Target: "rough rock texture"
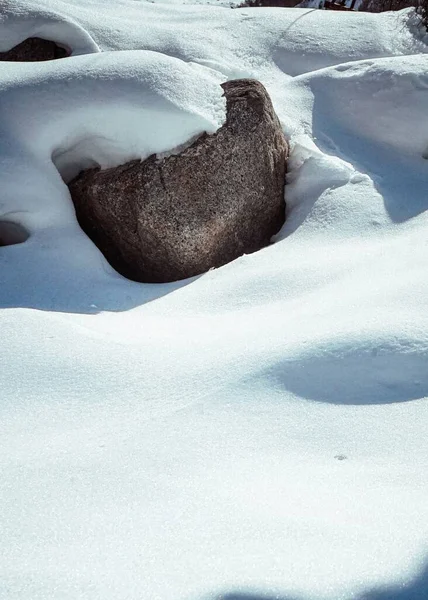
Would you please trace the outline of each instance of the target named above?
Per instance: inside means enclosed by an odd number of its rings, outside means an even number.
[[[66,49],[59,46],[54,42],[35,37],[37,38],[28,38],[10,50],[5,52],[0,52],[0,61],[28,62],[45,61],[62,58],[71,55]]]
[[[243,254],[253,252],[268,244],[271,238],[281,227],[285,219],[284,184],[288,147],[266,90],[257,80],[235,80],[222,84],[227,102],[226,124],[213,135],[204,134],[180,154],[158,159],[153,155],[143,162],[136,160],[115,168],[104,170],[92,169],[81,172],[69,185],[80,225],[118,272],[131,279],[144,282],[168,282],[196,275],[229,262]]]

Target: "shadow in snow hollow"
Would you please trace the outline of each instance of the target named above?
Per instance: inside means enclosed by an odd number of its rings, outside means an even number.
[[[348,599],[359,600],[428,600],[428,564],[426,564],[413,579],[389,586],[378,587],[369,590],[357,596],[353,595]],[[222,593],[214,598],[217,600],[306,600],[303,596],[298,597],[286,595],[258,592],[232,592]],[[341,597],[345,600],[345,596]]]

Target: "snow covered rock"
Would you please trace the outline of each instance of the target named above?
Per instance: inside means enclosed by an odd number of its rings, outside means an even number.
[[[6,52],[0,52],[0,61],[29,62],[44,61],[63,58],[69,55],[69,53],[65,48],[58,46],[55,42],[36,37],[32,37],[25,40]]]
[[[107,170],[91,169],[81,172],[69,185],[79,222],[84,230],[100,249],[114,268],[128,278],[146,282],[162,282],[173,281],[196,275],[229,262],[243,254],[253,252],[268,244],[272,236],[279,231],[285,219],[284,184],[288,146],[269,97],[263,85],[255,80],[244,79],[222,83],[227,104],[227,122],[213,135],[203,134],[181,153],[162,157],[153,155],[143,162],[137,160]]]

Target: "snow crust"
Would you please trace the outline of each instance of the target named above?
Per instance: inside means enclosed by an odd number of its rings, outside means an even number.
[[[0,17],[0,51],[31,35],[44,35],[71,48],[73,57],[46,63],[0,65],[0,225],[19,226],[30,234],[25,242],[0,248],[1,531],[0,598],[7,600],[159,600],[427,600],[428,513],[428,309],[428,160],[428,50],[412,10],[375,15],[292,9],[232,9],[125,0],[40,0],[5,4]],[[78,227],[65,181],[87,165],[108,166],[154,153],[168,153],[202,131],[214,132],[224,121],[224,102],[219,82],[243,76],[257,77],[266,85],[292,148],[286,187],[287,221],[272,246],[191,280],[163,285],[135,284],[117,275]]]

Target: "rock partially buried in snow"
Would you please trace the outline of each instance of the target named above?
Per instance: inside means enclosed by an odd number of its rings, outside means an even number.
[[[288,147],[268,94],[262,84],[254,80],[235,80],[222,84],[227,104],[227,122],[213,135],[204,134],[180,154],[159,158],[153,155],[143,162],[135,160],[121,166],[104,170],[92,169],[81,172],[69,185],[79,223],[116,270],[128,278],[143,282],[169,282],[196,275],[229,262],[243,254],[253,252],[268,244],[272,236],[278,232],[285,219],[284,185]]]
[[[36,38],[28,38],[10,50],[5,52],[0,52],[0,61],[27,62],[45,61],[63,58],[69,56],[69,52],[65,48],[58,46],[55,42],[35,37]]]
[[[0,247],[13,245],[25,242],[28,239],[29,235],[25,228],[19,224],[13,222],[0,220]]]

